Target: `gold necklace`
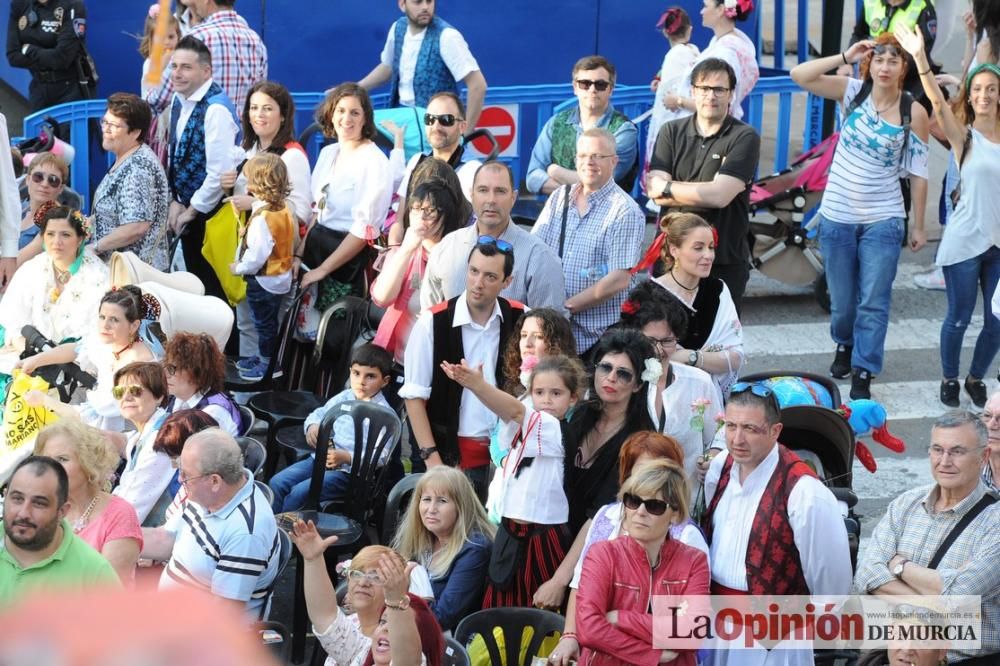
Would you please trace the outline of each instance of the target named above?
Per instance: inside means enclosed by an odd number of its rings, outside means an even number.
[[[73,528],[74,533],[78,533],[84,529],[89,522],[89,518],[98,501],[99,494],[95,494],[95,495],[84,512],[79,518],[74,521]]]

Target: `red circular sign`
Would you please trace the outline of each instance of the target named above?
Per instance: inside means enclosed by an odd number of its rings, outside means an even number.
[[[511,145],[515,137],[515,120],[507,109],[496,106],[491,106],[483,109],[477,124],[476,128],[485,128],[492,132],[498,144],[501,153]],[[486,138],[480,137],[471,142],[476,150],[485,155],[489,153],[492,148],[491,144]]]

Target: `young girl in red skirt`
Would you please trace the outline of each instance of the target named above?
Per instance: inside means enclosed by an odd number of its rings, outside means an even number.
[[[576,403],[585,387],[585,371],[578,360],[559,355],[541,358],[531,373],[528,389],[529,400],[522,401],[487,383],[480,368],[443,363],[442,367],[448,376],[469,390],[502,421],[501,436],[512,448],[498,469],[490,493],[501,493],[499,498],[490,497],[491,503],[497,501],[502,518],[493,546],[483,607],[530,607],[535,593],[541,585],[552,577],[564,557],[571,536],[567,527],[569,507],[563,488],[564,452],[561,423],[572,406]]]

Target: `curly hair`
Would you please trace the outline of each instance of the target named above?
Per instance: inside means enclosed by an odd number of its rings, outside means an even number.
[[[152,451],[159,453],[163,453],[172,458],[177,458],[181,455],[184,445],[189,438],[196,433],[211,427],[218,427],[218,421],[201,409],[182,409],[171,414],[164,421],[157,434],[153,444]]]
[[[225,369],[225,359],[216,342],[210,335],[179,332],[170,339],[165,350],[164,365],[174,365],[175,371],[186,371],[190,376],[191,380],[203,394],[217,393],[224,391]]]
[[[884,32],[875,39],[876,47],[881,46],[891,46],[898,52],[901,63],[901,68],[897,83],[897,88],[902,89],[904,80],[909,68],[909,57],[891,32]],[[859,64],[859,74],[862,81],[866,81],[871,80],[870,67],[876,51],[873,49],[866,54]]]
[[[271,153],[258,153],[245,164],[243,172],[247,180],[247,189],[252,192],[255,197],[265,202],[274,210],[280,210],[291,191],[287,169],[281,158]]]
[[[576,356],[576,347],[575,338],[568,320],[556,310],[549,308],[538,308],[522,314],[515,324],[507,343],[503,359],[505,383],[503,390],[515,396],[522,394],[524,389],[520,382],[521,355],[519,343],[521,331],[527,319],[534,318],[540,320],[543,337],[547,346],[546,355],[557,355]]]
[[[45,427],[39,432],[34,447],[34,455],[45,455],[46,445],[56,437],[61,437],[74,446],[81,472],[85,475],[87,486],[93,491],[110,491],[111,476],[120,462],[120,456],[113,448],[102,432],[75,419],[64,419]]]
[[[669,213],[660,220],[660,229],[666,236],[661,252],[661,259],[666,271],[674,266],[674,259],[670,252],[670,247],[681,247],[685,239],[690,232],[698,228],[713,229],[710,224],[701,217],[693,213]]]
[[[329,138],[337,138],[336,132],[333,121],[333,115],[339,101],[346,97],[353,97],[357,99],[362,108],[364,119],[361,135],[364,140],[373,140],[377,131],[374,120],[373,107],[367,90],[354,82],[347,82],[339,85],[328,92],[323,102],[316,108],[315,115],[316,122],[320,125],[325,136]]]

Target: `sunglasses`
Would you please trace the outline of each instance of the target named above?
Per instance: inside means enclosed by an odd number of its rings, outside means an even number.
[[[509,242],[486,235],[481,235],[477,240],[477,245],[495,246],[500,253],[513,255],[513,247]]]
[[[873,55],[881,55],[886,54],[897,57],[902,55],[902,51],[892,44],[877,44],[872,51]]]
[[[436,120],[442,127],[450,127],[454,126],[456,122],[463,119],[453,114],[438,114],[424,113],[424,124],[427,126],[432,126]]]
[[[112,395],[117,400],[121,400],[127,394],[136,398],[140,397],[145,389],[139,385],[119,385],[112,388]]]
[[[616,367],[608,362],[600,362],[595,366],[595,370],[599,373],[607,376],[614,373],[615,379],[620,382],[626,384],[632,383],[635,377],[634,373],[626,368]]]
[[[663,500],[642,498],[634,494],[626,493],[623,496],[623,503],[626,508],[630,510],[638,510],[640,506],[644,505],[648,514],[655,516],[660,516],[664,514],[668,507],[673,508],[670,504]]]
[[[34,183],[39,184],[46,180],[47,180],[49,186],[54,188],[58,187],[62,184],[62,180],[59,176],[51,174],[47,175],[39,171],[31,173],[31,179]]]
[[[599,92],[603,92],[609,89],[611,82],[606,80],[575,79],[575,84],[583,90],[589,90],[592,86]]]
[[[731,395],[737,395],[749,391],[756,396],[773,401],[776,409],[780,412],[780,404],[774,391],[770,388],[761,384],[744,382],[738,382],[733,384],[730,390]]]

